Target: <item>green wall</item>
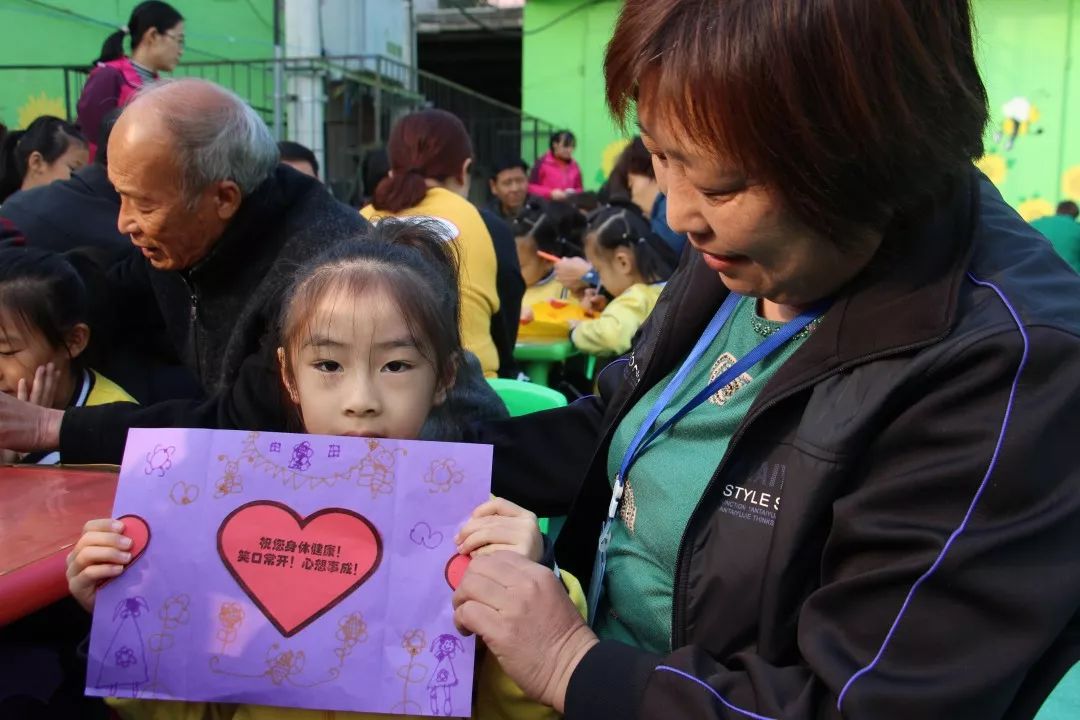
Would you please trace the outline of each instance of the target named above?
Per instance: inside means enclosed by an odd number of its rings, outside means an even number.
[[[987,138],[987,154],[979,164],[1026,219],[1052,213],[1058,200],[1068,197],[1080,201],[1080,0],[978,0],[979,62],[990,96],[991,124]],[[1007,106],[1011,101],[1021,110],[1031,108],[1011,149],[1008,139],[1014,124],[1007,117]]]
[[[545,29],[536,31],[581,4],[581,0],[527,0],[524,15],[522,102],[524,111],[575,132],[578,145],[575,156],[581,166],[585,189],[596,189],[604,180],[624,142],[621,138],[604,106],[603,56],[620,4],[617,0],[602,0]],[[536,158],[525,158],[531,165]]]
[[[137,0],[48,0],[39,4],[21,0],[0,0],[0,65],[86,65],[98,55],[102,42],[115,29],[126,22]],[[185,17],[187,46],[181,63],[226,59],[268,58],[272,56],[272,0],[176,0],[172,3]],[[61,71],[0,70],[0,121],[12,128],[22,127],[36,116],[45,113],[63,115],[65,88]]]
[[[989,91],[992,122],[987,134],[987,155],[979,164],[1002,190],[1006,198],[1029,219],[1052,212],[1058,200],[1067,197],[1080,201],[1080,0],[974,0],[979,36],[979,62]],[[530,34],[581,4],[579,0],[528,0],[525,9],[523,52],[523,110],[572,129],[579,137],[578,159],[582,166],[586,187],[598,187],[621,138],[604,108],[602,66],[604,50],[620,6],[616,0],[602,1],[570,15],[548,29]],[[1007,148],[1007,131],[1011,130],[1002,107],[1017,97],[1026,99],[1013,105],[1034,108],[1011,148]]]

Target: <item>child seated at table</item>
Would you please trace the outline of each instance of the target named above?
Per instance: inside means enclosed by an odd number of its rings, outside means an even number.
[[[586,257],[599,274],[601,286],[613,299],[609,302],[596,290],[586,290],[581,304],[588,312],[601,312],[599,317],[575,323],[569,339],[583,353],[595,355],[618,355],[628,351],[635,334],[651,312],[676,262],[673,252],[652,233],[648,221],[639,213],[625,207],[604,206],[590,216],[584,246]]]
[[[459,307],[454,247],[444,241],[436,223],[382,220],[364,242],[348,241],[334,248],[299,272],[285,302],[278,353],[282,383],[298,429],[313,434],[416,439],[428,417],[443,405],[464,352],[457,320]],[[535,515],[506,500],[495,498],[477,507],[454,540],[458,553],[471,556],[509,549],[540,562],[544,546]],[[84,608],[92,610],[99,584],[120,574],[131,560],[130,539],[121,534],[124,525],[115,519],[90,520],[68,559],[69,590]],[[237,720],[306,720],[327,717],[323,711],[214,703],[149,702],[111,699],[109,704],[126,720],[176,720],[208,717]],[[502,671],[493,655],[486,653],[477,665],[476,717],[514,717],[529,720],[555,719],[557,713],[528,699]],[[450,715],[444,685],[430,684],[426,707],[434,715]],[[567,573],[560,574],[568,591],[584,612],[584,598],[579,584]],[[336,718],[375,719],[374,715],[336,712]]]
[[[88,305],[87,291],[75,268],[60,255],[34,248],[17,246],[0,249],[0,391],[42,406],[58,409],[135,401],[122,388],[85,365],[82,358],[90,340],[90,329],[87,323]],[[61,459],[58,452],[21,454],[11,450],[0,450],[0,464],[14,463],[58,464]]]
[[[569,203],[554,201],[545,203],[531,199],[523,208],[512,224],[522,274],[526,287],[521,306],[522,319],[527,322],[533,318],[532,305],[554,299],[576,302],[570,291],[555,279],[554,263],[564,257],[582,255],[581,240],[585,227],[585,219]]]

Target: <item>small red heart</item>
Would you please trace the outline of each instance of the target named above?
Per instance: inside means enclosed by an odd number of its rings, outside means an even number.
[[[150,540],[151,534],[149,526],[142,517],[132,514],[128,514],[116,518],[124,524],[122,534],[132,540],[132,547],[128,550],[131,554],[131,559],[128,566],[134,563],[144,552]]]
[[[276,501],[253,501],[236,509],[225,518],[219,528],[217,548],[227,570],[273,625],[286,637],[294,635],[346,598],[370,577],[380,565],[382,557],[382,538],[368,519],[350,510],[339,508],[322,509],[303,518],[290,507]],[[278,540],[292,544],[292,549],[271,546]],[[334,552],[316,553],[315,548],[334,547]],[[267,565],[266,558],[272,555],[275,562]]]
[[[446,566],[444,575],[448,584],[452,589],[456,590],[460,583],[471,560],[470,556],[458,554],[450,558]]]

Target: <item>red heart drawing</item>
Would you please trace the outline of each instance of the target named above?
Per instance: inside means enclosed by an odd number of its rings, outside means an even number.
[[[460,583],[471,560],[470,556],[458,554],[450,558],[443,573],[448,584],[452,589],[456,590]]]
[[[382,559],[382,542],[379,533],[367,518],[343,507],[322,509],[303,518],[290,507],[276,501],[253,501],[233,510],[223,521],[218,531],[217,546],[225,567],[272,624],[286,637],[294,635],[346,598],[377,571]]]
[[[124,524],[122,534],[132,540],[132,547],[128,550],[131,554],[131,559],[128,566],[132,564],[142,555],[149,543],[151,535],[149,526],[142,517],[132,514],[128,514],[116,518]]]

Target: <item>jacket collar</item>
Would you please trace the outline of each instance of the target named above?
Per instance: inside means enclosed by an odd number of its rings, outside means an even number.
[[[95,162],[87,165],[76,172],[67,184],[77,193],[96,197],[114,204],[119,208],[120,204],[120,197],[109,180],[105,166]]]
[[[969,263],[979,201],[979,183],[975,169],[955,181],[947,196],[908,222],[896,222],[887,229],[881,248],[866,269],[839,293],[819,326],[787,363],[781,366],[754,403],[761,404],[789,389],[863,359],[929,344],[947,335],[956,320],[959,290]],[[652,387],[685,357],[728,292],[718,276],[705,266],[699,254],[690,251],[681,271],[688,277],[676,290],[658,333],[671,335],[667,342],[661,337],[643,372],[642,386]]]
[[[186,272],[190,280],[201,285],[234,280],[239,268],[258,268],[264,265],[268,266],[280,249],[274,245],[275,237],[280,245],[285,235],[280,232],[285,212],[296,198],[297,182],[280,166],[241,202],[240,208],[206,256]]]

